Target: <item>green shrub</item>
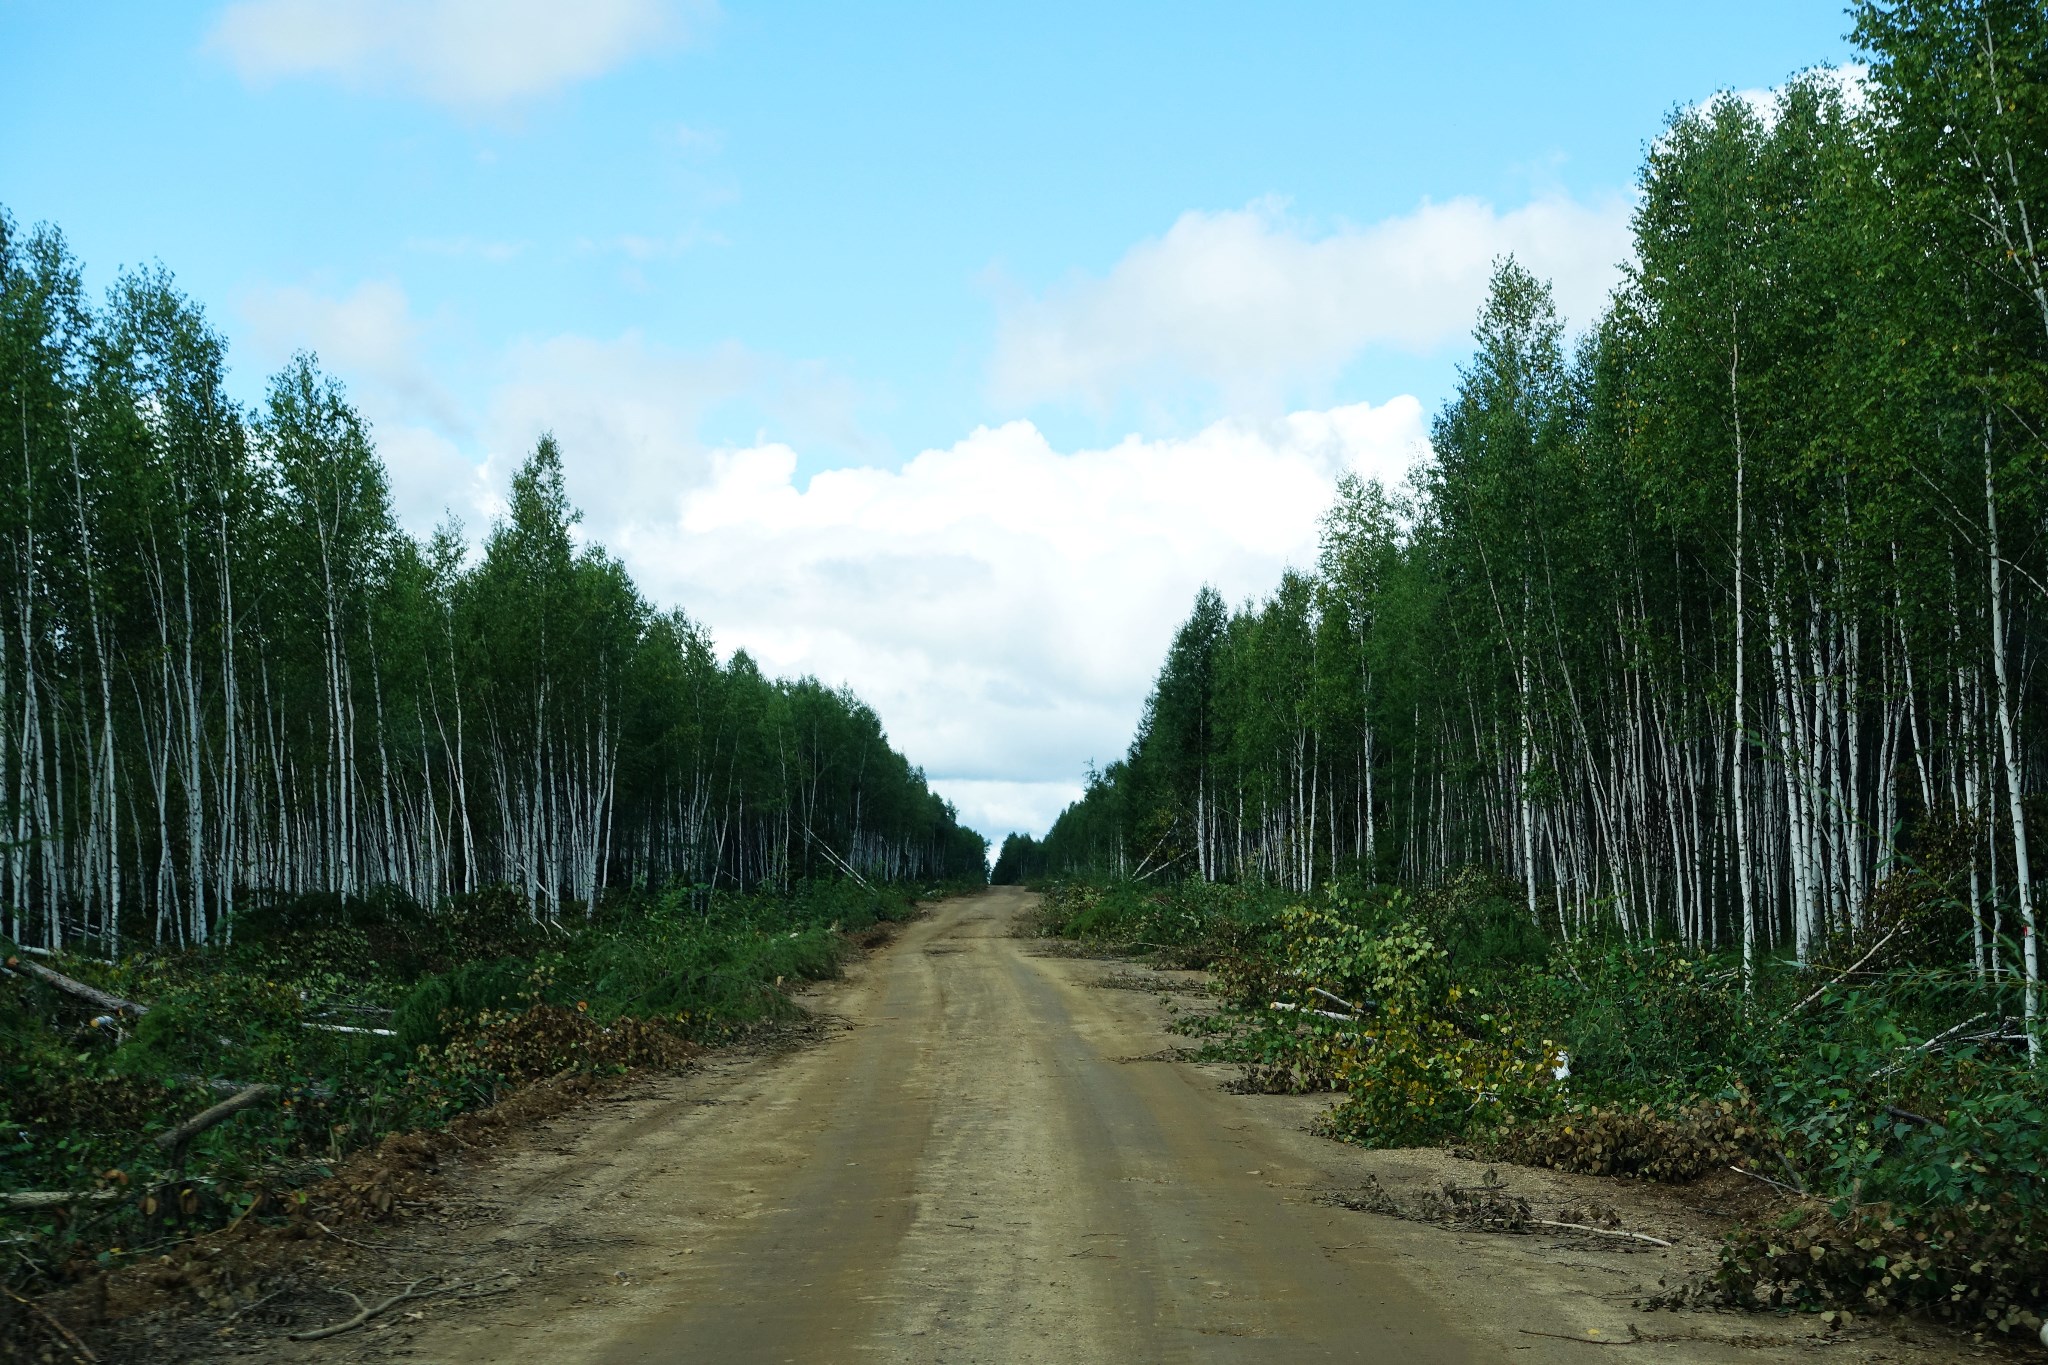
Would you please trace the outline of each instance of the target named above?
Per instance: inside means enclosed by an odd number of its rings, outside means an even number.
[[[393,1012],[392,1027],[407,1050],[445,1043],[463,1021],[489,1011],[501,1011],[539,1000],[535,965],[521,959],[508,957],[495,960],[467,963],[449,973],[425,977],[412,988]]]

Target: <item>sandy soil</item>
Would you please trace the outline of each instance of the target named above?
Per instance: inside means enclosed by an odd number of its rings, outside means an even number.
[[[825,1042],[776,1057],[722,1060],[612,1096],[453,1176],[451,1226],[418,1230],[386,1267],[398,1283],[429,1268],[484,1278],[505,1271],[512,1291],[466,1304],[430,1299],[370,1331],[318,1343],[263,1348],[276,1361],[409,1360],[449,1365],[664,1362],[1587,1362],[1589,1344],[1626,1344],[1632,1361],[1956,1361],[1974,1348],[1932,1330],[1858,1326],[1831,1335],[1813,1319],[1639,1310],[1635,1300],[1708,1265],[1724,1218],[1697,1193],[1503,1167],[1500,1175],[1544,1217],[1568,1207],[1613,1208],[1628,1227],[1676,1242],[1668,1252],[1611,1238],[1462,1233],[1316,1202],[1375,1176],[1390,1193],[1479,1179],[1482,1167],[1438,1152],[1365,1153],[1305,1133],[1321,1101],[1229,1094],[1226,1070],[1172,1061],[1171,990],[1187,978],[1048,954],[1009,929],[1030,898],[1012,889],[944,903],[811,1002],[833,1022]]]

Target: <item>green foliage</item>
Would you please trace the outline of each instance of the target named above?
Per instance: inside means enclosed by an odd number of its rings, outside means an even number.
[[[1541,966],[1551,953],[1550,941],[1514,897],[1514,889],[1476,868],[1465,868],[1441,883],[1422,890],[1415,902],[1415,916],[1462,974]]]
[[[1268,888],[1182,882],[1153,885],[1126,881],[1101,884],[1077,882],[1057,883],[1044,894],[1040,925],[1048,935],[1077,939],[1113,948],[1157,953],[1165,962],[1192,967],[1208,966],[1249,946],[1271,931],[1287,901],[1284,893]]]
[[[445,1043],[460,1024],[492,1011],[502,1011],[522,1003],[538,1003],[532,966],[523,959],[508,957],[490,961],[467,962],[448,973],[427,976],[411,988],[392,1014],[391,1024],[400,1045],[408,1052]]]
[[[1403,490],[1347,478],[1326,515],[1317,571],[1229,609],[1206,588],[1169,649],[1131,745],[1055,823],[1042,851],[1053,876],[1232,882],[1285,889],[1289,901],[1245,934],[1150,924],[1129,892],[1055,898],[1054,927],[1106,940],[1211,941],[1223,1011],[1185,1026],[1260,1088],[1342,1090],[1332,1131],[1372,1143],[1460,1139],[1568,1169],[1680,1179],[1737,1157],[1813,1194],[1828,1211],[1790,1239],[1765,1230],[1730,1250],[1729,1285],[1748,1301],[1794,1306],[1888,1304],[2004,1329],[2035,1321],[2044,1153],[2040,991],[2033,925],[2043,842],[2043,653],[2048,396],[2048,10],[2022,0],[1859,0],[1851,8],[1870,74],[1853,101],[1830,72],[1797,75],[1766,104],[1729,95],[1678,110],[1647,146],[1621,287],[1573,345],[1546,286],[1512,258],[1499,261],[1456,387],[1431,424],[1430,452]],[[1388,995],[1366,1019],[1319,1018],[1313,988]],[[1359,908],[1346,880],[1410,886],[1414,904]]]
[[[1309,988],[1322,987],[1369,1010],[1369,1016],[1332,1032],[1319,1024],[1295,1029],[1304,1047],[1327,1051],[1330,1078],[1350,1096],[1325,1119],[1331,1134],[1378,1146],[1412,1145],[1454,1136],[1541,1111],[1553,1101],[1558,1050],[1552,1042],[1529,1035],[1521,1019],[1453,980],[1450,959],[1423,924],[1410,916],[1406,898],[1395,892],[1367,925],[1333,908],[1296,907],[1286,912],[1278,942],[1283,978],[1303,988],[1295,1012],[1315,1007]]]
[[[1558,947],[1539,971],[1526,969],[1498,981],[1494,989],[1517,1009],[1537,1019],[1571,1056],[1574,1073],[1598,1078],[1602,1093],[1613,1098],[1665,1104],[1720,1091],[1748,1016],[1733,973],[1725,961],[1685,953],[1667,945],[1582,941]]]
[[[1853,6],[1873,75],[1867,108],[1826,71],[1796,75],[1764,105],[1727,95],[1677,111],[1647,146],[1622,284],[1574,345],[1547,285],[1510,257],[1498,262],[1454,391],[1433,419],[1429,454],[1403,489],[1346,478],[1324,518],[1316,574],[1285,573],[1265,597],[1229,606],[1205,587],[1168,649],[1128,751],[1097,772],[1043,842],[1052,876],[1255,881],[1304,895],[1350,876],[1418,887],[1423,921],[1451,958],[1535,967],[1549,950],[1538,931],[1575,943],[1675,939],[1696,955],[1743,945],[1749,969],[1785,950],[1808,964],[1910,917],[1880,961],[2022,971],[2043,810],[2022,788],[2042,773],[2043,647],[2048,406],[2048,271],[2028,224],[2048,220],[2048,22],[2038,4],[1875,0]]]

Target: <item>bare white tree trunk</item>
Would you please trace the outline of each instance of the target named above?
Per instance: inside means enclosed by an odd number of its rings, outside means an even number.
[[[2022,779],[2008,682],[2001,556],[1992,461],[1993,428],[1988,413],[1985,418],[1983,457],[1993,657],[1997,715],[2012,833],[2016,895],[2021,923],[2024,981],[2023,1007],[2031,1059],[2038,1061],[2042,1044],[2036,1026],[2038,983],[2037,947],[2029,852],[2022,798]]]
[[[1747,743],[1745,658],[1746,648],[1745,578],[1745,455],[1742,438],[1738,384],[1740,351],[1739,341],[1732,343],[1729,379],[1735,455],[1734,618],[1734,661],[1731,782],[1741,927],[1742,972],[1746,990],[1753,990],[1755,979],[1755,916],[1753,903],[1745,769]]]

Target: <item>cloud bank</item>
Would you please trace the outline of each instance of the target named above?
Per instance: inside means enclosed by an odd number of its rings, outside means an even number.
[[[1037,296],[1012,297],[1002,307],[990,389],[1006,403],[1073,402],[1102,409],[1131,394],[1170,394],[1191,383],[1214,390],[1227,408],[1265,410],[1303,385],[1327,384],[1362,352],[1375,345],[1426,353],[1466,335],[1482,304],[1494,259],[1509,253],[1554,284],[1561,312],[1581,325],[1596,316],[1629,253],[1629,201],[1618,195],[1591,204],[1550,196],[1504,213],[1475,198],[1423,203],[1409,214],[1314,236],[1289,218],[1280,201],[1259,201],[1242,210],[1184,213],[1164,235],[1135,244],[1104,276],[1080,275]]]
[[[551,93],[604,74],[654,47],[682,39],[712,13],[709,4],[681,6],[668,0],[579,0],[574,5],[542,0],[238,0],[222,11],[205,44],[253,85],[298,78],[324,78],[352,89],[395,90],[463,110],[493,109]]]
[[[711,452],[709,477],[696,487],[649,489],[640,514],[594,527],[655,598],[679,603],[710,625],[723,645],[747,648],[769,671],[848,681],[883,717],[895,739],[982,830],[1042,829],[1076,792],[1083,763],[1120,755],[1167,642],[1205,581],[1235,600],[1270,590],[1283,567],[1313,560],[1317,521],[1338,475],[1350,470],[1397,482],[1426,447],[1420,403],[1405,398],[1298,413],[1270,422],[1221,421],[1183,439],[1127,439],[1103,448],[1059,451],[1028,421],[979,428],[948,448],[924,451],[898,469],[840,468],[798,480],[796,451],[777,443]]]

